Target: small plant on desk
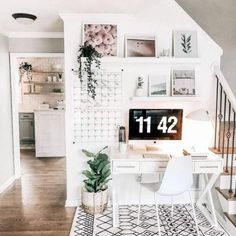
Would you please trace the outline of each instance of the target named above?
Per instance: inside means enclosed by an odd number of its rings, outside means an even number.
[[[84,180],[85,186],[82,190],[82,206],[84,210],[88,213],[93,214],[101,213],[107,208],[108,198],[108,187],[107,185],[110,180],[111,171],[109,158],[107,154],[102,151],[108,148],[106,145],[103,149],[96,153],[93,153],[83,149],[82,152],[90,159],[87,163],[90,169],[89,170],[85,170],[81,173],[86,176],[86,179]]]

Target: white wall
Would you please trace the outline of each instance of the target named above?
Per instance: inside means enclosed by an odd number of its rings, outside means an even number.
[[[14,174],[13,153],[12,130],[12,125],[11,102],[10,82],[9,61],[9,49],[8,38],[4,36],[0,35],[0,76],[1,80],[0,87],[0,93],[1,97],[0,102],[0,193],[13,179]]]
[[[193,18],[223,49],[224,51],[221,62],[221,66],[223,73],[230,85],[233,92],[236,96],[236,82],[235,78],[236,70],[236,29],[235,27],[236,23],[236,19],[235,15],[236,7],[235,0],[224,0],[226,1],[218,0],[196,0],[192,1],[188,0],[176,0]]]
[[[9,38],[9,49],[11,53],[63,53],[64,51],[64,39],[62,38]]]
[[[86,158],[81,155],[81,148],[86,148],[93,150],[105,145],[106,143],[91,144],[83,143],[79,143],[73,144],[73,102],[72,92],[73,82],[72,68],[78,68],[77,61],[77,53],[80,43],[81,45],[82,24],[91,22],[110,23],[118,23],[119,39],[118,38],[119,53],[119,57],[124,57],[124,38],[126,34],[153,34],[157,36],[157,46],[160,50],[172,47],[172,31],[180,29],[189,29],[198,31],[198,42],[200,63],[189,65],[195,68],[196,72],[196,85],[198,101],[190,102],[148,102],[143,103],[139,102],[131,102],[128,98],[133,96],[137,77],[141,75],[146,79],[150,72],[170,71],[173,65],[167,64],[129,63],[106,63],[102,65],[109,71],[124,69],[123,76],[123,105],[123,124],[127,126],[127,115],[128,109],[132,107],[167,108],[184,108],[184,116],[189,112],[200,108],[204,108],[213,111],[214,82],[212,78],[211,64],[214,62],[220,63],[221,50],[200,28],[173,0],[160,0],[152,10],[147,12],[143,11],[141,15],[121,15],[99,14],[86,14],[82,15],[74,14],[62,14],[64,22],[65,58],[66,105],[67,109],[66,111],[67,169],[67,205],[74,205],[79,204],[80,192],[82,184],[82,177],[81,172],[85,165]],[[134,177],[130,176],[128,182],[126,178],[120,178],[120,186],[122,186],[122,202],[126,203],[131,201],[135,201],[135,197],[137,196]],[[192,141],[194,130],[189,128],[187,121],[184,121],[183,142]],[[162,144],[171,149],[171,144],[176,145],[176,141],[171,143],[167,141]],[[189,67],[187,64],[177,65],[177,67]]]

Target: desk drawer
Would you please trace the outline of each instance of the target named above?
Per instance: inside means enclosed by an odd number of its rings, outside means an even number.
[[[168,162],[166,161],[150,161],[146,162],[142,162],[141,167],[141,171],[142,173],[157,172],[164,172],[166,169]]]
[[[118,173],[139,173],[140,169],[140,163],[137,161],[118,161],[116,162],[117,161],[113,162],[113,172]]]
[[[221,171],[221,162],[217,162],[211,161],[213,162],[195,162],[194,167],[194,172],[197,173],[216,173]]]

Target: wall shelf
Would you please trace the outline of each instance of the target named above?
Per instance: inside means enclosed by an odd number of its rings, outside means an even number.
[[[32,81],[25,81],[22,83],[27,84],[39,84],[42,85],[40,84],[45,85],[47,84],[48,85],[57,85],[64,84],[64,82],[48,82],[44,81],[46,82]]]
[[[192,97],[185,97],[165,96],[161,97],[161,96],[159,97],[131,97],[130,100],[134,102],[198,102],[202,100],[200,98],[196,96]]]
[[[126,64],[135,63],[145,64],[149,63],[154,64],[197,64],[201,63],[201,58],[182,58],[168,57],[152,58],[134,57],[127,58],[117,57],[103,57],[101,60],[102,63],[117,63]]]
[[[37,73],[38,74],[42,73],[49,74],[59,74],[57,73],[61,74],[65,72],[63,71],[32,71],[32,73]]]
[[[57,92],[59,93],[54,92],[50,92],[48,93],[24,93],[24,95],[64,95],[64,93],[61,93]]]

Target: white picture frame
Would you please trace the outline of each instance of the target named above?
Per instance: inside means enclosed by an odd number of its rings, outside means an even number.
[[[153,58],[157,57],[157,49],[156,36],[152,35],[136,36],[138,35],[126,35],[125,38],[125,57],[149,57]]]
[[[153,97],[157,97],[162,96],[160,97],[166,96],[170,96],[170,75],[164,74],[165,73],[161,74],[149,74],[148,79],[148,96]]]
[[[117,57],[118,55],[118,25],[114,23],[89,23],[87,22],[82,24],[82,41],[83,45],[87,40],[99,53],[101,53],[103,57]]]
[[[195,69],[173,69],[172,72],[171,87],[172,87],[171,91],[171,95],[173,96],[180,97],[192,97],[196,96],[196,88],[195,73]]]
[[[174,50],[174,57],[179,58],[197,58],[198,56],[198,48],[197,31],[191,30],[177,30],[173,32]]]

